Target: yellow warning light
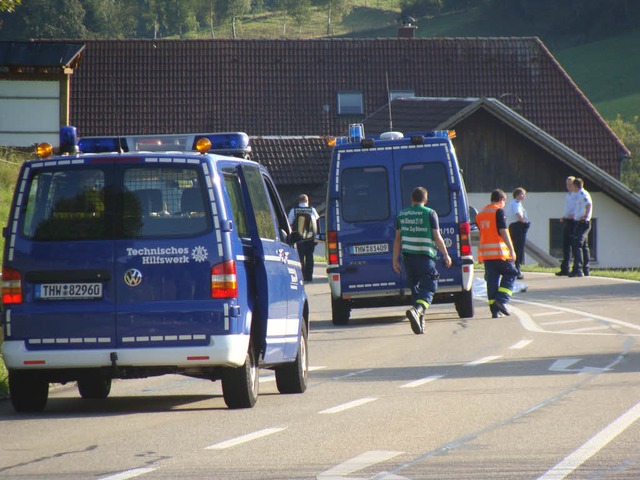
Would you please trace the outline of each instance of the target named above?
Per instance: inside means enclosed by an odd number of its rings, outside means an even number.
[[[196,143],[196,150],[202,154],[206,153],[210,150],[212,146],[211,142],[208,138],[204,137],[201,137]]]
[[[331,147],[335,147],[336,145],[336,139],[334,136],[333,138],[329,138],[327,145]]]
[[[456,138],[456,131],[454,130],[448,130],[448,137],[449,139],[453,139]]]
[[[53,153],[53,146],[47,143],[42,143],[37,145],[36,150],[37,155],[41,158],[46,158],[52,155]]]

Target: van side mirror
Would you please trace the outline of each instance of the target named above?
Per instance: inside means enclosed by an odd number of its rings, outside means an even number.
[[[318,218],[317,223],[317,234],[316,236],[318,240],[325,241],[326,239],[326,219],[325,215],[323,215]]]
[[[469,222],[472,228],[472,230],[477,230],[477,224],[476,217],[478,213],[477,209],[473,206],[469,206],[468,210],[469,218]]]

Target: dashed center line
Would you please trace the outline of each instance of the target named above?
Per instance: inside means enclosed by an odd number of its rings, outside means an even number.
[[[129,470],[113,475],[107,477],[103,477],[99,480],[125,480],[139,476],[156,470],[156,468],[138,468]]]
[[[323,410],[318,413],[322,414],[330,414],[339,413],[343,411],[363,405],[377,400],[377,398],[373,397],[368,397],[356,400],[340,405],[327,409]]]
[[[400,389],[401,388],[412,388],[417,387],[422,385],[436,380],[441,378],[445,376],[446,375],[434,375],[420,379],[401,385]]]
[[[275,427],[261,430],[218,443],[205,448],[206,449],[219,450],[229,448],[235,446],[257,439],[282,431],[286,429],[286,427]]]
[[[523,339],[510,347],[510,349],[521,349],[532,343],[532,340],[530,339]]]
[[[464,366],[474,366],[488,363],[495,360],[499,359],[503,357],[502,355],[495,355],[491,356],[487,356],[464,364]]]

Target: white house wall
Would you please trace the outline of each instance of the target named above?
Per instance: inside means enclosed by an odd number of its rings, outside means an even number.
[[[0,145],[26,147],[43,142],[48,142],[55,146],[59,145],[60,111],[60,85],[58,81],[26,81],[0,80]]]
[[[638,254],[638,245],[640,245],[640,217],[636,215],[603,193],[591,193],[594,206],[593,215],[597,220],[597,261],[592,262],[593,268],[640,268],[640,254]],[[527,239],[548,252],[550,239],[549,230],[549,218],[561,218],[564,208],[564,193],[556,192],[528,192],[524,205],[531,223],[531,227],[527,235]],[[490,202],[490,193],[476,194],[469,194],[469,203],[479,210]],[[531,256],[527,256],[527,263],[535,263]],[[513,198],[511,192],[506,192],[509,201]],[[477,260],[477,250],[474,250],[474,256]]]

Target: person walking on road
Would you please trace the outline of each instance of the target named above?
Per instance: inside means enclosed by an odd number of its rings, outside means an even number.
[[[513,198],[507,207],[506,212],[508,227],[515,251],[516,256],[515,261],[515,266],[517,270],[517,280],[525,278],[521,272],[521,266],[525,261],[525,250],[526,236],[530,226],[530,222],[527,216],[526,210],[523,205],[523,202],[526,197],[526,189],[519,187],[513,191]]]
[[[567,194],[565,195],[564,212],[563,216],[560,220],[563,225],[562,236],[562,245],[563,259],[560,267],[560,271],[555,273],[558,276],[569,276],[573,245],[573,235],[575,227],[574,213],[576,207],[575,203],[576,197],[574,183],[575,177],[569,175],[566,179],[566,184]]]
[[[480,233],[479,256],[479,262],[484,264],[488,302],[492,318],[497,318],[499,314],[510,315],[506,305],[512,296],[514,284],[518,273],[514,263],[516,256],[507,225],[504,209],[506,201],[506,194],[500,189],[496,189],[491,193],[490,204],[486,206],[478,213],[476,220]]]
[[[316,210],[309,205],[309,197],[305,194],[301,194],[298,198],[298,205],[290,210],[288,217],[290,223],[296,236],[296,246],[300,257],[302,274],[305,282],[313,282],[314,256],[313,258],[316,243],[317,223],[319,216]]]
[[[589,276],[590,273],[589,268],[590,252],[588,244],[588,235],[591,228],[591,222],[593,207],[591,196],[583,187],[583,180],[580,178],[574,178],[573,183],[576,197],[574,214],[575,226],[573,234],[573,253],[574,259],[572,271],[568,276],[575,277]]]
[[[411,194],[411,206],[403,210],[397,215],[396,224],[396,233],[393,248],[393,269],[396,273],[401,274],[400,254],[406,272],[407,282],[411,289],[413,306],[406,313],[415,334],[424,334],[424,316],[431,304],[434,295],[437,290],[439,274],[436,268],[437,249],[442,253],[445,266],[450,267],[452,262],[439,229],[439,219],[436,211],[426,206],[428,198],[428,191],[423,187],[416,187]]]

